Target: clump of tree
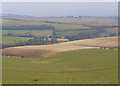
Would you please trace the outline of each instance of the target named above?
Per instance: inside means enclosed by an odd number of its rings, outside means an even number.
[[[105,26],[101,27],[97,26],[91,26],[91,28],[95,31],[91,32],[93,31],[83,32],[79,32],[79,33],[75,35],[65,36],[65,38],[70,40],[71,41],[84,39],[95,38],[101,37],[101,33],[107,33],[105,29],[109,27]],[[112,36],[116,36],[119,34],[114,33],[110,33],[106,35],[103,36],[106,37]],[[111,28],[114,27],[116,26],[111,26]]]
[[[25,43],[28,45],[44,45],[51,44],[58,43],[58,41],[56,37],[52,36],[42,36],[40,37],[36,37],[33,39],[31,39]]]
[[[32,39],[30,39],[26,42],[19,42],[13,45],[6,45],[2,44],[2,48],[12,47],[19,46],[33,45],[46,45],[50,44],[59,43],[59,42],[55,36],[43,36],[39,37],[35,37]]]
[[[76,35],[66,36],[65,37],[65,38],[70,40],[71,41],[83,39],[86,39],[98,37],[98,36],[97,32],[80,32],[80,33]]]

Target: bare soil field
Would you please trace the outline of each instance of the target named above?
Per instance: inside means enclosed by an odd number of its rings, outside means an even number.
[[[99,48],[103,47],[112,48],[117,48],[118,46],[118,37],[103,37],[105,38],[101,38],[87,39],[74,41],[61,43],[48,45],[42,45],[26,46],[12,47],[3,49],[3,55],[12,56],[22,57],[23,55],[23,57],[34,58],[45,57],[56,54],[57,53],[67,51],[73,50],[84,49],[88,49]]]

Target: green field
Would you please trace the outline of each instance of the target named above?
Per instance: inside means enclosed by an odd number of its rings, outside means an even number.
[[[23,37],[14,37],[6,36],[2,36],[2,44],[5,45],[15,45],[22,42],[26,42],[30,39],[34,39],[33,38]],[[57,38],[58,41],[61,42],[65,42],[70,40],[67,39]],[[49,40],[51,40],[50,38]]]
[[[50,25],[54,27],[55,27],[56,30],[63,29],[61,30],[66,29],[79,29],[77,28],[81,29],[79,28],[84,29],[91,29],[89,27],[81,25],[71,24],[62,24],[52,23],[38,22],[32,21],[34,22],[30,21],[24,21],[10,20],[9,21],[5,20],[3,20],[3,25],[9,26],[14,25],[18,25],[16,26],[23,25]],[[6,23],[5,21],[6,21],[7,21]]]
[[[25,42],[29,40],[29,39],[30,38],[34,38],[42,36],[52,36],[56,37],[58,42],[70,41],[83,39],[83,35],[86,38],[106,37],[117,36],[117,33],[115,33],[116,32],[118,32],[116,28],[113,34],[113,28],[111,29],[112,28],[108,28],[102,31],[98,29],[104,29],[99,27],[96,29],[90,26],[92,26],[91,22],[92,23],[96,24],[96,27],[100,25],[102,26],[100,21],[102,20],[102,22],[104,18],[96,18],[98,17],[92,18],[93,17],[89,18],[58,18],[35,18],[27,17],[23,18],[19,17],[20,18],[14,18],[10,17],[6,19],[4,17],[2,21],[3,23],[2,25],[7,27],[7,30],[5,27],[2,31],[3,41],[3,48],[11,47],[16,46],[16,44],[21,46],[26,45],[28,44],[26,43],[19,43],[21,42]],[[31,28],[34,30],[30,30],[29,31],[30,27],[34,26],[36,25],[47,25],[53,27],[53,29],[50,29],[48,28],[44,30],[43,27],[38,29],[40,29],[41,30],[36,30],[35,31],[36,27]],[[25,29],[21,30],[22,26],[21,27],[17,27],[17,29],[14,29],[14,27],[19,26],[21,25],[27,25],[29,28],[29,29],[23,28]],[[109,18],[106,19],[109,20],[110,26],[112,25],[111,22],[111,18]],[[95,23],[92,19],[96,20]],[[115,19],[112,19],[114,22],[115,23]],[[13,26],[11,28],[11,30],[9,26]],[[108,21],[107,21],[106,23],[108,23]],[[28,38],[25,37],[30,37]],[[85,19],[85,21],[83,20]],[[91,25],[89,25],[90,23]],[[19,20],[20,19],[22,20]],[[109,27],[109,24],[108,25]]]
[[[35,21],[42,22],[49,21],[54,22],[65,23],[74,24],[78,24],[83,25],[81,24],[85,25],[100,26],[113,26],[117,25],[118,21],[116,17],[88,17],[74,18],[67,18],[63,17],[59,18],[57,17],[51,18],[47,18],[43,17],[45,18],[39,17],[41,18],[37,18],[33,17],[35,18],[28,17],[30,18],[24,17],[24,18],[19,16],[20,17],[16,18],[16,19],[22,19],[28,21]],[[21,22],[22,24],[22,20],[20,23],[19,22],[16,22],[16,20],[12,21],[14,20],[9,20],[5,19],[4,21],[3,19],[3,23],[7,24],[8,25],[12,25],[12,23],[17,24],[19,23],[20,24]],[[15,19],[15,18],[16,17],[7,17],[6,15],[6,18],[13,19]]]
[[[17,42],[21,43],[19,42],[25,42],[29,40],[30,39],[32,38],[20,37],[14,37],[2,36],[2,44],[5,45],[13,45],[19,43]]]
[[[85,32],[86,33],[91,32],[95,32],[95,30],[90,29],[92,30],[73,30],[69,29],[71,30],[56,30],[56,36],[71,36],[72,35],[73,36],[79,34],[81,32]]]
[[[93,49],[85,49],[81,50],[77,50],[60,53],[49,57],[43,58],[27,58],[21,59],[23,58],[9,57],[3,56],[3,79],[3,84],[117,84],[118,82],[118,52],[117,50],[113,50]],[[35,78],[39,79],[37,80],[39,81],[34,81]]]
[[[20,30],[21,28],[18,28],[18,30],[4,30],[2,31],[2,36],[13,36],[13,37],[40,37],[40,36],[48,36],[49,35],[49,36],[54,36],[58,38],[59,37],[60,38],[64,37],[67,38],[70,41],[70,40],[75,40],[75,36],[77,36],[76,38],[82,38],[82,36],[84,36],[84,34],[87,34],[88,35],[89,34],[89,36],[91,36],[91,37],[105,37],[105,36],[117,36],[117,34],[113,34],[111,35],[112,32],[114,31],[110,29],[106,31],[101,31],[101,32],[98,29],[102,29],[102,28],[97,28],[97,29],[94,29],[93,27],[90,27],[86,25],[86,23],[89,25],[89,23],[92,25],[90,22],[93,22],[91,21],[93,19],[97,21],[98,24],[98,20],[101,20],[101,18],[93,18],[91,17],[91,18],[58,18],[56,17],[56,18],[38,18],[38,19],[37,18],[19,18],[18,20],[14,20],[14,18],[12,19],[13,18],[3,19],[3,26],[14,26],[15,25],[15,26],[19,26],[19,25],[49,25],[49,26],[53,26],[54,28],[53,30],[48,29],[48,30]],[[8,40],[8,43],[7,40],[4,40],[4,38],[3,38],[3,42],[4,44],[9,44],[9,40]],[[12,42],[10,41],[10,44],[13,43],[14,46],[14,43],[17,43],[15,41],[13,41]],[[110,20],[111,18],[109,19],[109,18],[107,20],[109,20],[109,23],[111,24],[111,20]],[[85,19],[86,23],[82,23],[84,20]],[[83,33],[83,35],[79,35],[79,37],[78,37],[78,34],[80,34]],[[100,33],[95,33],[95,32],[100,32]],[[65,36],[70,36],[70,37],[65,37]],[[89,23],[86,21],[89,20]],[[102,18],[102,22],[104,18]],[[19,19],[22,19],[22,20],[19,20]],[[101,23],[100,21],[99,23]],[[19,40],[21,40],[21,38]],[[111,31],[111,32],[108,32]],[[110,26],[108,25],[108,26]],[[87,36],[86,37],[87,38]],[[70,38],[71,37],[71,39]],[[17,19],[17,18],[16,18]],[[81,19],[82,19],[82,20]],[[114,20],[114,19],[113,20]],[[80,20],[81,20],[81,21]],[[47,22],[46,22],[47,21]],[[96,23],[96,22],[95,22]],[[108,23],[108,22],[107,22]],[[93,26],[94,26],[94,25]],[[97,25],[96,26],[97,26]],[[98,31],[97,30],[98,30]],[[115,31],[116,32],[116,31]],[[94,33],[95,33],[95,34]],[[92,36],[91,35],[92,35]],[[72,37],[73,36],[73,37]],[[26,39],[26,38],[25,38]]]
[[[3,30],[2,33],[2,35],[12,34],[17,36],[21,35],[25,36],[23,35],[32,35],[37,37],[40,36],[45,36],[52,35],[53,31],[51,30]]]

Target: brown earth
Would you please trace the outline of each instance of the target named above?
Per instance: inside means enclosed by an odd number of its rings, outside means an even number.
[[[99,48],[103,47],[112,48],[117,48],[118,46],[118,37],[103,37],[105,38],[100,38],[88,39],[80,40],[69,42],[60,43],[56,44],[46,45],[40,45],[26,46],[12,47],[3,49],[3,55],[11,56],[26,57],[34,58],[45,57],[56,54],[57,53],[67,51],[73,50],[84,49],[88,49]]]

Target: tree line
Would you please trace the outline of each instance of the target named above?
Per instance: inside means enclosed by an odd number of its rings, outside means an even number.
[[[6,45],[2,44],[2,48],[12,47],[19,46],[33,45],[46,45],[50,44],[59,43],[59,42],[56,37],[52,36],[42,36],[40,37],[35,37],[31,39],[30,39],[26,42],[19,42],[13,45]]]
[[[20,25],[18,26],[14,25],[10,26],[3,25],[2,28],[4,30],[54,30],[55,28],[53,26],[49,25]]]
[[[58,43],[60,42],[56,39],[58,38],[62,38],[63,36],[59,37],[56,37],[57,34],[55,29],[53,29],[55,28],[48,25],[49,26],[44,25],[46,26],[42,25],[36,25],[38,26],[34,25],[22,25],[20,26],[15,26],[15,27],[13,26],[9,27],[11,26],[7,26],[3,27],[4,30],[8,28],[10,30],[21,30],[19,29],[23,30],[27,30],[25,29],[29,30],[33,30],[31,29],[36,30],[43,30],[45,28],[48,30],[48,29],[52,29],[53,31],[53,32],[52,36],[44,36],[36,37],[30,34],[20,35],[15,35],[11,33],[8,33],[7,36],[12,36],[17,37],[15,36],[22,37],[29,37],[33,39],[30,39],[26,42],[21,42],[17,43],[14,45],[4,45],[3,43],[2,47],[4,48],[9,47],[19,46],[32,45],[44,45]],[[85,32],[83,31],[82,33],[82,31],[75,35],[64,36],[64,37],[65,39],[69,39],[69,41],[79,40],[84,39],[95,38],[100,37],[100,34],[103,33],[107,33],[105,29],[106,28],[98,27],[94,27],[91,29],[95,31],[91,31]],[[116,34],[114,33],[110,33],[109,37],[110,36],[116,36]],[[44,28],[42,28],[43,26]],[[15,28],[12,28],[13,27]]]
[[[69,41],[79,40],[83,39],[96,38],[100,37],[100,34],[103,33],[107,33],[105,30],[105,28],[97,27],[92,28],[96,31],[91,32],[93,31],[83,32],[79,32],[77,35],[65,36],[66,39],[69,39]],[[113,36],[117,36],[117,34],[113,33],[108,34],[110,35],[106,35],[103,37],[111,36],[109,37]]]

